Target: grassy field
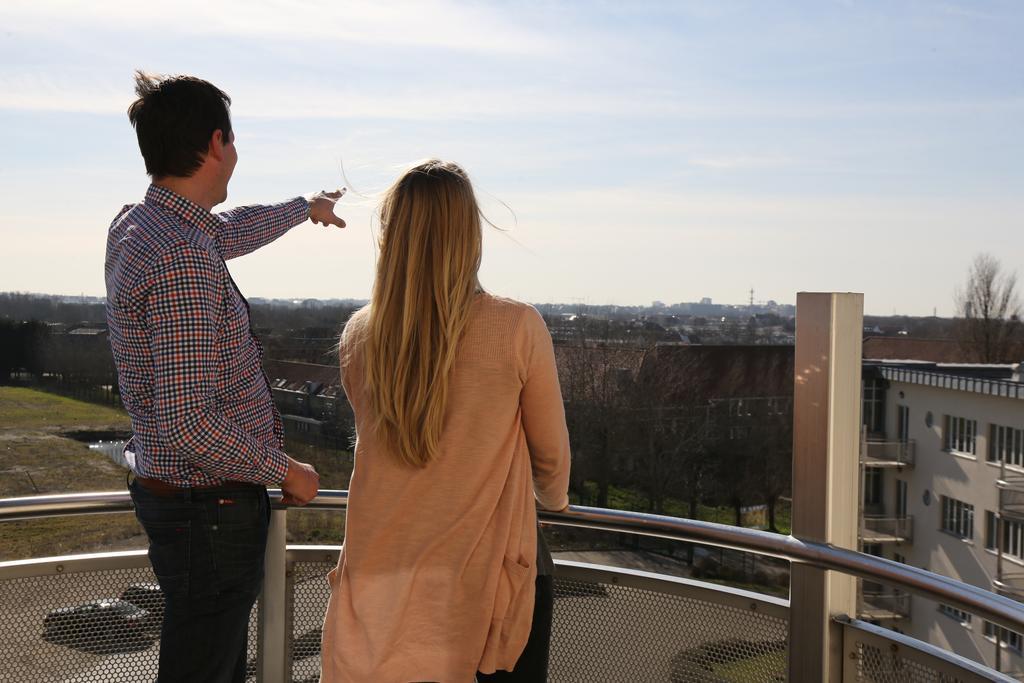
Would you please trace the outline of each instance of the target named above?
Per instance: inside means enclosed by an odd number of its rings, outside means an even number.
[[[0,498],[91,491],[122,491],[126,489],[126,471],[101,454],[90,450],[86,443],[68,437],[73,432],[128,432],[131,423],[124,411],[27,388],[0,387]],[[145,536],[131,514],[106,514],[0,523],[0,560],[39,557],[90,551],[147,547]],[[302,511],[289,514],[288,537],[291,543],[341,543],[344,525],[344,513],[325,511]],[[347,489],[352,466],[351,452],[317,448],[299,443],[288,443],[285,448],[292,457],[313,464],[321,475],[321,488]]]
[[[91,490],[117,490],[125,487],[125,472],[106,457],[90,450],[85,443],[68,438],[65,434],[75,431],[127,431],[130,425],[127,415],[121,411],[30,389],[0,386],[0,475],[0,497],[9,497]]]
[[[75,431],[126,431],[130,425],[127,415],[122,411],[26,388],[0,387],[0,497],[7,498],[52,493],[125,490],[125,471],[104,455],[90,450],[86,443],[69,438],[64,434]],[[144,547],[144,536],[131,514],[107,514],[0,523],[0,559],[18,559],[113,548]]]
[[[76,400],[53,394],[26,388],[0,386],[0,429],[31,429],[49,431],[76,428],[101,428],[105,427],[127,429],[130,423],[127,414],[122,410]]]
[[[292,509],[288,516],[288,541],[294,543],[317,544],[339,544],[343,541],[344,523],[344,513],[339,511],[308,510]],[[286,443],[286,449],[289,455],[298,460],[312,464],[320,475],[320,489],[347,489],[352,471],[352,454],[348,451],[335,450],[298,443]]]
[[[787,669],[787,652],[782,649],[764,654],[719,665],[713,668],[713,673],[725,681],[734,681],[738,683],[753,680],[764,680],[767,675],[785,676]]]
[[[124,411],[27,388],[0,387],[0,498],[86,491],[125,490],[126,472],[103,455],[90,450],[85,443],[67,437],[75,431],[128,431],[131,423]],[[0,524],[0,559],[35,557],[93,550],[145,547],[145,538],[132,515],[123,514],[58,518]],[[313,464],[321,476],[322,489],[347,489],[352,467],[352,453],[288,441],[285,448],[292,457]],[[339,544],[343,537],[344,513],[331,511],[295,511],[289,514],[288,537],[291,543]],[[552,547],[586,545],[617,547],[619,541],[610,536],[590,538],[569,530],[551,529]],[[644,510],[647,502],[641,493],[629,488],[612,486],[609,493],[609,503],[612,508]],[[735,516],[731,508],[699,506],[698,519],[732,524]],[[689,509],[682,500],[670,498],[665,501],[665,514],[686,517]],[[789,503],[779,505],[777,523],[783,533],[789,532]]]
[[[648,498],[641,492],[628,487],[613,486],[609,487],[608,499],[609,507],[615,509],[641,511],[647,510],[649,503]],[[698,504],[696,519],[730,525],[735,525],[735,513],[732,507],[721,506],[718,507]],[[791,504],[789,500],[780,500],[776,507],[776,525],[780,533],[789,534],[791,530]],[[669,497],[663,501],[664,515],[683,518],[689,517],[689,505],[685,500]],[[595,499],[597,494],[597,482],[587,481],[584,485],[591,500]],[[573,503],[580,502],[574,498]]]

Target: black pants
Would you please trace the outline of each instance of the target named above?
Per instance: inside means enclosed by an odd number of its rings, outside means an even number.
[[[159,662],[158,683],[196,682],[221,683],[244,683],[246,676],[246,651],[250,611],[261,589],[270,507],[265,488],[247,485],[185,490],[171,497],[157,496],[134,480],[129,487],[136,514],[150,541],[149,557],[165,599]]]
[[[549,650],[553,611],[553,576],[538,576],[536,580],[536,592],[535,605],[530,635],[524,650],[512,671],[497,671],[491,674],[477,673],[477,680],[481,683],[501,682],[510,683],[542,683],[547,682]]]

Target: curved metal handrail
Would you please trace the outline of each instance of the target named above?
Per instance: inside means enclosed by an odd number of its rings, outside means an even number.
[[[962,609],[1017,632],[1024,632],[1024,604],[981,588],[911,566],[831,545],[763,531],[708,522],[635,512],[579,506],[572,506],[565,512],[539,511],[541,522],[557,525],[627,533],[709,545],[760,554],[881,582]],[[62,515],[130,511],[132,507],[128,493],[122,491],[40,496],[0,500],[0,521]],[[348,491],[323,490],[305,507],[315,509],[344,509],[347,504]],[[282,508],[280,491],[272,490],[270,494],[275,507]]]

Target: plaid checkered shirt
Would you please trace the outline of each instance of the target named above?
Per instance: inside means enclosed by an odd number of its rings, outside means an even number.
[[[131,418],[133,435],[125,449],[136,474],[183,487],[213,485],[229,480],[274,484],[282,482],[288,466],[283,447],[283,426],[262,367],[262,346],[251,329],[248,305],[227,270],[225,260],[247,254],[271,242],[309,217],[308,201],[300,197],[278,205],[241,207],[215,215],[166,188],[151,184],[141,204],[125,206],[109,228],[105,266],[109,334],[122,400]]]

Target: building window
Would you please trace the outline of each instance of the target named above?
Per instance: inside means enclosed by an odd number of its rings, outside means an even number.
[[[1000,425],[991,425],[991,431],[990,446],[988,452],[988,460],[992,462],[1004,462],[1008,465],[1024,467],[1024,430]]]
[[[944,614],[956,620],[964,626],[970,626],[972,619],[972,615],[969,613],[947,605],[939,603],[939,611]]]
[[[1007,519],[999,519],[994,512],[986,511],[985,534],[985,546],[987,550],[998,551],[998,535],[1000,527],[1002,528],[1002,554],[1024,561],[1024,523]]]
[[[942,529],[966,539],[973,539],[973,528],[974,506],[952,498],[942,496]]]
[[[788,402],[786,398],[780,397],[772,397],[767,399],[767,415],[783,415],[787,413]]]
[[[901,480],[897,480],[896,499],[896,513],[898,518],[907,518],[908,487],[908,482]]]
[[[880,468],[868,467],[864,469],[864,505],[881,505],[883,498],[883,486],[882,471]]]
[[[729,409],[729,417],[747,417],[751,415],[750,401],[746,401],[743,399],[729,399],[728,409]]]
[[[998,521],[994,512],[990,511],[985,511],[985,547],[989,550],[998,550],[997,539],[997,530]]]
[[[986,621],[984,624],[984,636],[994,642],[998,632],[998,638],[1001,645],[1017,652],[1021,653],[1024,642],[1024,637],[1019,633],[997,626],[991,622]]]
[[[865,543],[863,545],[862,552],[865,554],[874,556],[879,557],[884,557],[883,553],[882,544],[878,543]]]
[[[994,529],[1002,527],[1002,554],[1024,561],[1024,523],[1006,519],[997,520],[993,519]],[[994,544],[991,546],[985,546],[990,549],[995,550],[999,549]],[[993,542],[996,537],[993,532]]]
[[[976,447],[977,421],[961,417],[946,415],[945,446],[946,451],[975,455]]]
[[[885,392],[884,381],[880,378],[873,378],[862,382],[863,392],[862,406],[863,418],[863,423],[871,433],[883,434],[885,430],[884,411],[884,402]]]
[[[904,405],[899,405],[897,409],[897,435],[898,439],[901,443],[905,443],[909,442],[909,407]]]
[[[731,426],[729,429],[729,439],[734,440],[747,439],[750,435],[750,426]]]

